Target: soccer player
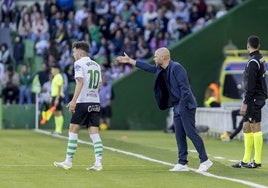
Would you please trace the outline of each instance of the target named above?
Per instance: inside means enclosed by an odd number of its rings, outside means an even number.
[[[63,78],[61,74],[59,65],[56,64],[52,66],[51,71],[52,76],[51,87],[51,98],[52,96],[51,102],[51,106],[56,106],[56,110],[53,112],[55,124],[55,131],[52,133],[56,135],[58,134],[62,134],[62,132],[64,120],[62,112],[62,103],[64,94],[63,93]]]
[[[170,57],[170,51],[166,48],[160,48],[155,51],[154,55],[154,59],[156,66],[150,64],[145,62],[135,60],[129,57],[126,53],[122,56],[117,57],[116,60],[121,63],[129,63],[141,69],[155,74],[154,83],[154,89],[156,100],[160,109],[163,110],[168,108],[173,107],[174,116],[173,118],[179,158],[178,163],[169,171],[189,171],[187,156],[188,156],[188,147],[187,143],[186,136],[190,138],[194,145],[199,155],[200,165],[197,171],[201,172],[206,171],[211,167],[213,163],[208,158],[205,149],[203,141],[197,132],[195,125],[195,116],[197,104],[194,96],[192,93],[188,78],[187,73],[183,66],[179,63],[172,61]]]
[[[247,49],[249,53],[250,58],[244,70],[242,83],[244,90],[244,97],[242,106],[240,109],[240,114],[244,116],[243,128],[244,136],[244,155],[243,159],[238,163],[231,166],[237,168],[257,168],[261,167],[261,158],[263,142],[263,138],[261,128],[261,108],[265,105],[265,101],[267,97],[267,88],[266,84],[265,79],[266,66],[265,61],[259,50],[260,46],[260,41],[259,37],[255,36],[250,36],[247,41]],[[253,161],[250,161],[253,148],[254,146],[254,157]]]
[[[101,81],[101,69],[99,65],[88,57],[89,48],[89,44],[82,41],[77,42],[73,43],[73,55],[75,60],[74,65],[76,84],[74,94],[72,99],[67,106],[72,114],[71,121],[70,119],[69,137],[67,147],[66,157],[65,161],[61,162],[54,162],[54,165],[66,169],[70,169],[72,166],[73,158],[77,148],[78,139],[78,135],[80,128],[84,125],[88,130],[90,139],[91,139],[94,145],[95,162],[93,166],[85,169],[88,170],[94,170],[98,171],[102,170],[102,161],[103,145],[99,133],[100,106],[99,92],[99,88]]]

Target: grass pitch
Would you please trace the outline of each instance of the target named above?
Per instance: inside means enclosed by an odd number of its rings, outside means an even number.
[[[64,161],[65,155],[67,140],[41,134],[31,130],[0,130],[0,187],[7,188],[32,188],[61,187],[65,188],[74,187],[84,188],[82,187],[119,188],[123,187],[132,188],[160,188],[167,187],[171,188],[175,187],[200,188],[219,188],[226,187],[230,188],[255,187],[268,187],[268,155],[267,144],[264,144],[263,151],[263,167],[259,169],[234,169],[229,166],[234,163],[229,160],[239,160],[243,155],[243,142],[235,140],[229,143],[223,143],[217,139],[203,136],[206,148],[210,158],[214,163],[208,174],[200,174],[193,171],[187,172],[169,172],[170,164],[175,164],[177,161],[177,149],[174,136],[173,134],[166,134],[160,131],[105,131],[101,132],[104,146],[138,154],[160,161],[166,162],[169,164],[162,164],[146,160],[109,150],[109,148],[104,148],[103,170],[99,172],[89,172],[84,169],[94,163],[93,148],[91,145],[83,144],[79,144],[77,152],[75,156],[72,169],[68,171],[53,166],[53,161]],[[189,166],[194,169],[198,169],[199,163],[197,153],[193,152],[194,148],[189,141]],[[82,130],[79,135],[79,139],[85,141],[90,141],[86,131]],[[230,177],[237,181],[245,181],[242,183],[230,181]],[[67,130],[63,135],[67,135]]]

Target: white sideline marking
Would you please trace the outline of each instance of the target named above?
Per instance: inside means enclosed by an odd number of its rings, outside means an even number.
[[[225,180],[231,181],[239,183],[256,188],[268,188],[267,186],[262,185],[247,181],[238,179],[215,175],[208,172],[198,172],[197,169],[190,168],[190,170],[203,175],[206,176],[215,178]],[[153,162],[158,163],[169,166],[174,166],[175,164],[154,159],[145,156],[140,154],[137,154],[130,152],[114,148],[105,146],[103,146],[103,148],[111,151],[120,153],[142,159]],[[52,135],[50,132],[38,129],[35,129],[36,132],[48,135]],[[93,143],[81,140],[78,140],[78,143],[89,145],[92,145],[93,147]],[[68,139],[68,137],[60,135],[53,136],[64,139]]]
[[[222,160],[226,158],[219,156],[214,156],[213,158]]]

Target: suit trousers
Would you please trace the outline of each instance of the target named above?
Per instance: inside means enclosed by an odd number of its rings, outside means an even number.
[[[180,109],[179,105],[175,105],[177,106],[174,106],[174,123],[175,133],[178,149],[178,156],[179,158],[178,163],[184,165],[188,163],[187,157],[188,153],[188,148],[186,136],[191,140],[193,144],[199,155],[200,163],[205,162],[208,158],[205,149],[204,144],[202,139],[199,135],[196,130],[195,123],[195,118],[196,108],[190,109],[186,107],[182,109]]]

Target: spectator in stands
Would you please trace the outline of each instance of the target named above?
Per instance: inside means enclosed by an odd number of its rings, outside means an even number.
[[[143,17],[143,21],[142,23],[144,27],[148,25],[148,22],[154,20],[157,16],[157,12],[155,10],[154,6],[152,4],[148,4],[148,11],[147,9],[145,13],[144,11]]]
[[[98,46],[95,40],[94,42],[91,38],[90,34],[88,33],[84,33],[83,40],[89,43],[90,45],[89,53],[92,58],[98,51]]]
[[[38,71],[36,74],[38,75],[40,84],[41,86],[41,88],[44,84],[45,83],[48,81],[49,81],[49,76],[50,72],[49,67],[47,63],[43,63],[42,66],[42,70]]]
[[[149,52],[151,52],[150,50],[150,46],[147,44],[142,36],[138,36],[138,41],[136,53],[137,60],[141,60],[142,61],[146,60],[151,57],[152,54]]]
[[[155,27],[155,25],[153,21],[150,21],[148,25],[145,26],[143,34],[144,40],[147,42],[149,42],[151,38],[153,35]]]
[[[47,20],[44,18],[43,17],[42,12],[36,12],[35,19],[33,20],[32,27],[33,32],[32,36],[32,40],[35,42],[37,42],[39,40],[47,40],[48,38],[48,28],[49,26]]]
[[[171,36],[172,40],[178,41],[181,38],[180,33],[181,35],[180,31],[183,31],[185,26],[185,23],[183,22],[181,17],[176,17],[172,19],[168,22],[168,31]]]
[[[37,41],[35,45],[35,50],[36,48],[35,52],[36,50],[36,55],[42,56],[46,51],[49,47],[50,45],[48,40],[39,40],[41,41]]]
[[[189,12],[187,8],[185,3],[181,1],[177,2],[179,3],[174,4],[175,6],[175,17],[181,17],[181,18],[184,23],[188,23],[189,21]]]
[[[23,43],[22,38],[21,36],[17,35],[15,38],[15,42],[13,48],[13,58],[15,62],[15,69],[17,72],[19,65],[20,67],[23,63],[24,55],[25,51],[25,47]]]
[[[59,64],[61,68],[61,70],[64,70],[66,66],[70,65],[71,64],[73,60],[72,57],[71,44],[69,42],[65,42],[67,43],[62,47],[61,53],[61,57],[59,61]]]
[[[93,18],[88,17],[88,21],[89,19],[90,21],[91,22],[87,22],[87,30],[91,37],[93,41],[95,41],[99,46],[100,42],[101,35],[99,26],[96,24],[94,20],[91,20]]]
[[[121,29],[117,29],[119,30],[116,30],[115,35],[111,40],[109,44],[109,48],[111,52],[111,54],[116,56],[120,54],[118,53],[120,53],[123,46],[124,41],[124,37],[123,33]]]
[[[56,41],[52,40],[51,40],[49,44],[48,50],[44,51],[44,58],[46,63],[48,63],[49,67],[50,67],[59,61],[61,57],[60,54],[59,50],[58,50]]]
[[[68,32],[66,26],[64,22],[60,22],[56,32],[56,38],[55,38],[57,45],[58,49],[62,49],[69,40],[69,37]]]
[[[80,40],[82,39],[83,33],[79,30],[79,26],[75,23],[74,16],[74,11],[70,10],[72,11],[69,11],[68,15],[67,20],[65,23],[67,28],[68,34],[70,38],[74,38]]]
[[[243,1],[241,0],[223,0],[223,2],[227,10],[229,10],[235,6],[241,3]]]
[[[216,18],[219,18],[225,15],[227,12],[226,6],[223,4],[222,4],[219,11],[216,13]]]
[[[63,71],[62,70],[60,66],[59,66],[62,78],[63,78],[63,101],[62,99],[63,104],[68,104],[70,102],[68,96],[68,83],[69,85],[68,80],[68,78],[65,72]]]
[[[74,8],[74,0],[58,0],[56,1],[58,6],[59,6],[60,10],[64,11],[66,13]]]
[[[123,30],[122,24],[123,26],[123,21],[119,15],[115,15],[114,20],[111,22],[109,27],[111,36],[113,39],[113,35],[114,37],[116,32],[118,30]]]
[[[3,83],[3,78],[5,73],[5,69],[3,64],[0,60],[0,83]],[[0,85],[0,88],[2,88],[2,85]],[[0,93],[0,97],[2,94],[3,93]]]
[[[146,0],[144,4],[143,11],[144,12],[151,11],[151,8],[153,12],[156,12],[157,10],[157,5],[155,1],[153,0]]]
[[[121,50],[120,54],[123,54],[124,52],[129,54],[129,56],[134,58],[136,54],[136,44],[133,44],[129,37],[125,37],[124,39],[124,43]]]
[[[102,83],[100,89],[100,108],[100,124],[104,123],[105,124],[106,124],[109,129],[111,127],[110,122],[110,120],[112,116],[111,102],[113,98],[112,93],[112,86],[106,79],[106,75],[104,74],[102,74]]]
[[[193,26],[191,30],[193,32],[199,31],[201,29],[205,26],[205,19],[202,17],[198,19]]]
[[[2,9],[3,8],[0,8],[0,20],[2,22],[0,23],[5,22],[4,21],[2,19]],[[0,0],[0,7],[3,7],[2,6],[3,4],[3,0]],[[3,23],[3,25],[1,24],[0,27],[3,27],[4,25],[4,23]]]
[[[216,14],[215,7],[212,5],[208,5],[207,7],[205,16],[204,16],[206,23],[208,23],[212,22],[215,18]]]
[[[82,9],[77,10],[75,14],[75,19],[74,17],[75,21],[75,24],[79,26],[81,26],[82,22],[82,21],[88,17],[88,7],[86,3],[84,5],[83,3]]]
[[[56,12],[53,14],[52,13],[50,18],[49,25],[49,30],[50,40],[54,40],[57,36],[56,37],[58,29],[63,21],[64,21],[61,14],[61,11],[58,11]]]
[[[24,13],[22,17],[19,22],[18,30],[18,34],[24,38],[25,39],[31,39],[32,35],[32,21],[31,21],[29,13]]]
[[[37,13],[38,15],[41,11],[42,12],[40,4],[37,2],[35,2],[31,7],[31,12],[30,10],[31,14],[30,16],[32,23],[35,19],[36,21],[37,16],[38,17]]]
[[[192,5],[192,7],[190,9],[190,13],[189,24],[191,28],[201,16],[198,10],[198,6],[196,5]]]
[[[164,31],[164,26],[162,20],[155,20],[154,22],[153,20],[154,26],[154,31],[152,33],[151,38],[156,36],[156,34],[160,32],[164,32],[165,30]]]
[[[44,9],[44,15],[46,18],[49,23],[51,18],[59,9],[59,7],[57,3],[57,0],[46,0],[44,4],[43,11]]]
[[[166,46],[171,46],[169,45],[173,44],[174,41],[172,40],[169,33],[167,32],[169,31],[165,31],[164,34],[164,39]]]
[[[19,104],[24,104],[26,98],[26,102],[29,106],[29,104],[32,104],[32,96],[31,91],[32,75],[31,76],[30,71],[28,65],[24,64],[23,64],[21,68],[21,70],[19,74],[20,85],[19,86]]]
[[[125,3],[127,2],[124,0],[115,0],[111,2],[111,7],[114,7],[117,15],[119,15],[123,8]]]
[[[64,71],[67,77],[68,82],[67,93],[65,97],[67,102],[71,101],[69,100],[72,99],[75,89],[75,85],[74,72],[74,65],[72,64],[70,64],[66,66]]]
[[[14,69],[12,65],[9,65],[6,72],[5,73],[3,78],[2,87],[3,88],[2,92],[3,96],[3,103],[6,104],[14,104],[18,102],[19,90],[19,76],[18,74]]]
[[[143,13],[144,13],[144,9],[146,1],[147,0],[140,0],[139,2],[138,0],[137,6],[136,6],[138,10],[142,12]]]
[[[101,64],[103,63],[98,61],[104,57],[106,57],[110,58],[110,52],[108,44],[106,39],[104,38],[106,37],[101,37],[101,44],[100,44],[98,52],[92,57],[96,60],[97,63]]]
[[[14,27],[13,23],[15,23],[14,17],[16,16],[14,16],[15,10],[15,1],[11,0],[3,0],[3,3],[1,7],[2,11],[2,25],[3,23],[2,28],[4,25],[4,23],[6,27],[12,27],[14,30],[13,26]]]
[[[174,17],[174,13],[171,7],[173,7],[168,5],[163,4],[160,8],[162,12],[163,15],[169,20],[173,18]]]
[[[17,14],[16,12],[17,16],[16,21],[16,29],[18,29],[20,21],[26,13],[27,15],[29,11],[28,8],[28,6],[27,5],[23,5],[20,11],[19,9]]]
[[[111,71],[111,76],[112,80],[115,80],[121,78],[124,74],[124,67],[117,62],[115,62],[112,64]]]
[[[161,47],[165,47],[166,46],[164,38],[164,33],[161,31],[157,31],[159,32],[155,33],[153,37],[151,38],[150,43],[150,47],[151,51],[155,51],[157,49]]]
[[[127,24],[127,25],[130,29],[134,29],[138,32],[140,32],[142,28],[140,26],[137,21],[137,17],[135,13],[132,13],[129,18],[126,24]]]
[[[39,95],[40,109],[41,113],[42,111],[46,111],[48,110],[50,105],[49,105],[51,97],[50,98],[51,93],[51,74],[49,74],[49,77],[50,79],[43,84],[41,88],[41,91]]]
[[[108,27],[106,18],[104,17],[100,17],[98,23],[99,30],[102,36],[103,37],[108,40],[111,38],[110,35],[109,27]]]
[[[206,12],[206,5],[205,0],[193,0],[193,6],[196,5],[198,9],[198,12],[200,17],[204,17]]]
[[[131,8],[130,10],[130,6],[131,6],[129,2],[126,2],[123,7],[123,8],[120,13],[121,18],[125,21],[127,22],[128,21],[130,16],[131,16],[132,12]]]
[[[99,18],[104,16],[107,15],[107,14],[109,10],[109,5],[108,1],[100,0],[95,0],[94,12],[95,12],[97,17]]]
[[[165,8],[163,9],[162,7],[166,7],[164,6],[160,7],[162,8],[158,10],[157,13],[157,17],[153,20],[155,23],[159,23],[161,27],[161,28],[163,31],[167,31],[167,27],[169,19],[166,17],[164,13],[165,9]]]
[[[115,7],[111,5],[109,11],[106,16],[106,19],[108,24],[108,28],[110,29],[110,25],[113,21],[116,15],[116,11]]]
[[[10,51],[9,51],[7,43],[3,43],[2,45],[1,43],[0,56],[0,62],[2,62],[5,66],[5,67],[11,64],[12,62]]]

